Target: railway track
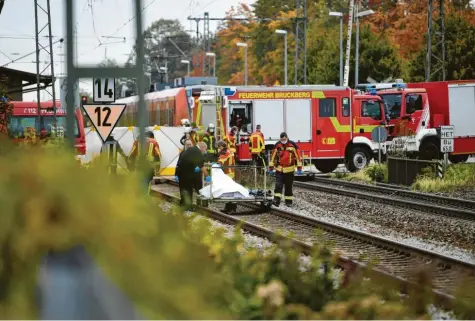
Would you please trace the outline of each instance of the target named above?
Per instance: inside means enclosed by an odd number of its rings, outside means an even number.
[[[475,220],[475,202],[471,201],[428,194],[410,191],[405,189],[392,187],[364,184],[327,178],[314,178],[313,182],[294,182],[294,186],[306,189],[318,191],[377,202],[387,205],[394,205],[400,207],[451,217],[469,220]]]
[[[336,265],[343,267],[350,262],[365,268],[369,259],[377,258],[376,264],[372,271],[386,280],[401,286],[401,291],[406,294],[408,287],[417,286],[411,281],[415,268],[426,267],[431,269],[434,287],[433,292],[439,305],[450,308],[453,297],[453,291],[459,283],[463,281],[465,276],[474,275],[475,265],[470,263],[429,251],[359,231],[279,209],[273,207],[269,213],[257,214],[257,207],[248,203],[238,203],[238,211],[232,216],[210,208],[199,208],[199,211],[213,219],[232,225],[241,224],[243,229],[253,234],[272,240],[282,238],[278,236],[277,231],[292,232],[295,238],[290,240],[295,246],[301,249],[303,253],[310,254],[312,250],[311,244],[318,242],[330,242],[333,246],[333,250],[341,255]],[[154,189],[152,195],[177,201],[176,197]],[[320,235],[316,236],[315,230],[320,230]]]

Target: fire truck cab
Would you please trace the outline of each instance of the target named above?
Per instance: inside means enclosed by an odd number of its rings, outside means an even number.
[[[237,161],[242,162],[248,162],[252,159],[249,150],[249,136],[255,129],[257,124],[261,125],[265,140],[266,150],[271,150],[280,139],[280,133],[285,131],[288,135],[290,140],[296,142],[300,149],[303,159],[310,161],[320,172],[329,173],[336,169],[339,164],[345,164],[349,170],[356,171],[368,165],[372,157],[377,153],[380,145],[384,155],[385,151],[385,144],[379,144],[372,141],[371,133],[374,128],[385,124],[385,115],[383,102],[379,96],[371,95],[356,95],[356,91],[346,87],[327,85],[311,85],[309,86],[262,87],[255,86],[224,88],[224,106],[227,110],[225,118],[226,127],[238,126],[240,128],[237,147]]]
[[[389,111],[390,119],[390,142],[391,149],[402,149],[423,159],[438,159],[442,157],[440,149],[440,140],[437,129],[444,125],[453,125],[455,133],[454,144],[454,152],[449,155],[449,159],[452,163],[465,162],[471,154],[475,154],[475,126],[471,123],[475,116],[475,81],[455,81],[414,83],[404,84],[401,80],[395,83],[383,84],[368,84],[358,85],[362,88],[377,90],[378,95],[383,99]]]

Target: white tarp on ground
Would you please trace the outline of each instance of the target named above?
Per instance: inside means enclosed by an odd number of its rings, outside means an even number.
[[[160,175],[165,176],[173,176],[180,151],[181,153],[182,146],[179,140],[182,138],[184,131],[183,127],[170,127],[156,126],[154,127],[147,127],[144,131],[153,131],[155,138],[159,144],[160,150],[162,155]],[[130,154],[133,144],[138,135],[139,131],[137,127],[116,127],[113,131],[114,137],[118,142],[126,155]],[[86,138],[86,155],[81,158],[82,163],[88,163],[94,158],[99,156],[102,145],[102,141],[96,131],[91,128],[85,128]],[[124,169],[127,169],[125,161],[119,154],[118,156],[118,165]]]
[[[199,191],[200,195],[206,198],[210,198],[210,192],[212,186],[212,192],[213,198],[231,197],[234,198],[249,198],[249,191],[241,185],[237,183],[231,178],[225,174],[221,168],[217,165],[213,165],[211,176],[212,178],[212,184],[204,187]]]

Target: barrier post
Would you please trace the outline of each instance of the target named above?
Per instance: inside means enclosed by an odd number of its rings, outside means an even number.
[[[439,179],[443,179],[446,167],[445,166],[445,159],[443,160],[439,160],[437,163],[437,176]],[[447,155],[445,152],[444,157],[444,159]]]

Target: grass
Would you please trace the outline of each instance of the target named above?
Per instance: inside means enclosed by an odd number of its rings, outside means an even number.
[[[421,175],[411,187],[412,189],[427,192],[451,192],[463,190],[475,189],[475,164],[455,164],[449,166],[445,174],[443,179],[436,178],[432,175]]]
[[[387,182],[388,173],[386,164],[381,164],[375,163],[377,164],[372,164],[365,168],[357,172],[353,173],[343,173],[339,172],[330,174],[330,177],[343,180],[357,182],[369,183],[371,184],[375,182]]]

